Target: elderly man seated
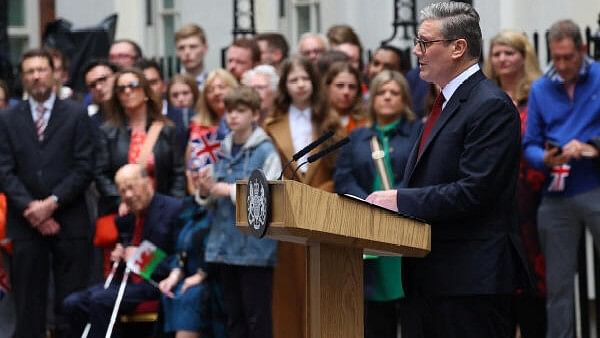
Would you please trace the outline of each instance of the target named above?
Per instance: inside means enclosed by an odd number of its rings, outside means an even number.
[[[174,241],[177,229],[176,223],[182,204],[180,200],[154,192],[152,181],[143,167],[136,164],[127,164],[117,171],[115,179],[121,199],[127,206],[129,210],[129,214],[116,220],[119,227],[120,237],[119,241],[111,254],[111,261],[126,261],[132,255],[143,240],[148,240],[168,254],[172,253],[174,249]],[[80,336],[84,329],[86,322],[92,324],[88,336],[92,338],[105,336],[109,323],[112,310],[116,300],[121,276],[116,276],[110,286],[105,289],[103,285],[97,285],[68,296],[63,303],[65,312],[70,315],[73,337]],[[128,280],[120,308],[120,313],[131,312],[139,303],[149,300],[159,298],[160,291],[148,282],[135,276]],[[155,280],[161,280],[168,272],[168,266],[163,262],[154,273]]]

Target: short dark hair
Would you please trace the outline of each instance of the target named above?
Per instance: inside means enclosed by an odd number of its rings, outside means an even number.
[[[139,69],[142,71],[152,68],[156,70],[158,73],[161,80],[164,80],[161,68],[157,61],[153,59],[140,59],[139,61],[134,64],[134,67]]]
[[[119,67],[113,63],[109,62],[107,59],[101,58],[94,58],[96,59],[92,59],[85,64],[83,68],[83,72],[82,73],[84,77],[94,68],[98,66],[104,66],[110,69],[114,73],[116,73],[119,69]]]
[[[134,41],[130,39],[116,39],[111,45],[111,47],[116,44],[121,43],[128,43],[133,48],[135,53],[136,53],[136,59],[140,59],[143,58],[143,55],[141,47]]]
[[[63,70],[67,70],[68,71],[70,63],[69,64],[69,59],[65,53],[64,53],[60,50],[56,48],[47,48],[48,51],[53,58],[57,58],[61,60]]]
[[[397,66],[397,70],[399,71],[403,70],[403,59],[403,51],[396,47],[391,45],[385,44],[381,44],[377,49],[373,55],[379,51],[379,50],[383,50],[391,52],[397,57],[398,62]]]
[[[22,73],[23,70],[22,67],[25,60],[36,57],[46,58],[48,62],[51,69],[54,70],[54,65],[52,56],[48,50],[44,49],[37,48],[35,49],[31,49],[25,52],[21,57],[19,64],[19,69]]]
[[[282,34],[278,33],[260,33],[255,38],[256,41],[266,41],[269,47],[269,48],[276,49],[280,50],[284,59],[288,57],[289,50],[289,46],[286,39]]]
[[[240,86],[236,88],[233,88],[225,95],[224,100],[224,105],[227,110],[235,109],[237,107],[241,105],[246,106],[254,112],[260,111],[261,103],[261,99],[258,93],[253,88],[245,86]]]
[[[257,43],[254,39],[240,38],[242,39],[237,39],[233,41],[233,43],[229,46],[235,46],[235,47],[247,49],[251,51],[252,60],[253,64],[257,64],[259,63],[261,58],[261,54],[260,49]]]
[[[548,32],[548,41],[551,42],[559,41],[565,39],[569,39],[573,41],[576,48],[579,49],[583,45],[583,41],[580,28],[576,23],[571,20],[561,20],[554,23],[550,28]]]

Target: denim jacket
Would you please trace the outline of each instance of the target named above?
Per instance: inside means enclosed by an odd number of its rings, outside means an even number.
[[[253,170],[262,169],[268,179],[275,179],[281,170],[281,163],[278,155],[270,139],[261,127],[256,127],[250,137],[235,156],[231,157],[232,139],[231,132],[222,143],[222,151],[215,165],[213,176],[216,182],[223,182],[232,184],[232,193],[230,198],[224,197],[216,198],[210,201],[213,212],[213,220],[205,253],[206,262],[220,263],[233,265],[254,266],[271,266],[275,264],[277,241],[265,238],[261,239],[241,233],[235,226],[235,181],[248,178]]]

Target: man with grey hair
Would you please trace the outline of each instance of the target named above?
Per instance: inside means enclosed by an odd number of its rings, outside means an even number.
[[[511,100],[501,89],[485,78],[478,65],[482,47],[478,13],[469,5],[461,2],[443,2],[429,5],[420,12],[420,23],[413,52],[418,58],[420,77],[441,87],[441,91],[428,118],[423,131],[408,160],[401,189],[374,192],[366,199],[374,203],[424,220],[432,226],[431,251],[425,258],[404,258],[403,263],[403,278],[409,311],[402,314],[403,337],[442,337],[446,338],[513,337],[515,331],[512,312],[511,299],[516,289],[525,285],[527,273],[522,247],[517,230],[516,206],[514,202],[520,153],[520,125],[519,116]]]
[[[267,115],[273,108],[274,99],[277,92],[277,88],[279,81],[279,76],[275,68],[270,65],[259,65],[244,73],[242,80],[242,84],[252,88],[257,91],[261,99],[260,117],[258,123],[262,124]]]
[[[316,65],[316,63],[319,59],[322,54],[328,49],[328,45],[327,41],[325,37],[319,34],[313,33],[308,32],[303,34],[300,38],[298,45],[298,53],[303,56],[311,60],[312,63]]]
[[[587,57],[579,27],[572,20],[561,20],[551,26],[548,36],[552,65],[542,77],[532,84],[528,104],[527,127],[523,142],[525,157],[530,164],[549,173],[544,186],[542,199],[538,212],[538,228],[542,250],[546,259],[547,313],[547,337],[574,337],[574,277],[577,270],[577,261],[580,239],[585,226],[590,229],[596,243],[600,243],[600,174],[597,167],[598,151],[600,144],[600,101],[597,96],[600,85],[600,64]]]

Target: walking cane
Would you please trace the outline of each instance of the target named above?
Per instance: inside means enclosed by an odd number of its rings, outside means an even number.
[[[105,281],[104,285],[103,286],[104,289],[107,289],[110,285],[118,267],[120,263],[120,261],[117,261],[113,262],[111,270]],[[88,322],[85,327],[83,332],[82,333],[81,338],[87,338],[88,335],[91,328],[91,323]]]
[[[131,271],[127,264],[125,270],[118,292],[114,307],[111,316],[109,325],[106,333],[105,338],[110,338],[111,336],[118,312],[124,293],[128,278]]]

